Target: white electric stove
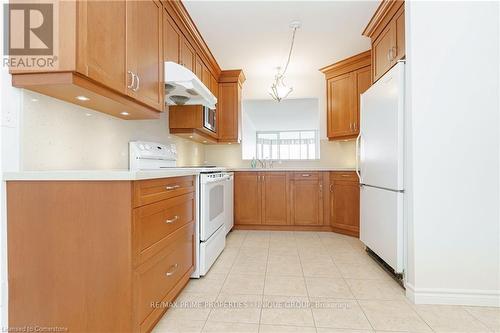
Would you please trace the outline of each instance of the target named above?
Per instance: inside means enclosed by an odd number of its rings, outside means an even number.
[[[193,170],[200,173],[197,180],[196,193],[196,268],[192,278],[198,278],[205,275],[223,250],[225,246],[225,238],[227,234],[234,225],[233,212],[233,173],[227,172],[225,168],[213,166],[199,166],[177,167],[177,153],[175,144],[165,145],[152,142],[136,141],[129,143],[129,169],[134,170],[162,170],[166,169]]]

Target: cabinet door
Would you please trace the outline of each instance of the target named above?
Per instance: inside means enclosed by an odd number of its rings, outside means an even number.
[[[195,51],[187,39],[183,36],[181,36],[180,60],[180,63],[187,68],[193,72],[195,72]]]
[[[353,127],[356,135],[359,134],[360,120],[360,102],[361,94],[365,92],[371,85],[372,80],[371,79],[371,68],[372,67],[368,66],[355,71],[356,81],[356,106],[355,110],[354,115]]]
[[[240,88],[238,83],[221,83],[219,86],[219,96],[217,108],[217,113],[219,124],[217,131],[220,140],[224,142],[238,142],[239,130],[238,121],[241,101],[240,98]]]
[[[128,68],[136,74],[136,81],[131,94],[136,99],[160,111],[163,111],[163,80],[162,76],[163,66],[162,33],[162,8],[159,2],[151,0],[145,1],[137,1],[127,2],[127,28],[128,34],[131,38],[127,42],[127,58]]]
[[[291,214],[292,224],[305,226],[310,225],[321,225],[323,220],[323,204],[322,183],[321,179],[313,179],[309,180],[291,180]]]
[[[212,75],[211,74],[210,85],[210,89],[214,95],[218,98],[218,82],[216,78]]]
[[[163,53],[164,61],[171,61],[176,63],[180,63],[179,55],[180,57],[180,39],[181,33],[174,22],[166,11],[164,11],[163,16]]]
[[[262,200],[261,193],[261,174],[258,172],[235,172],[234,183],[234,202],[235,224],[245,225],[250,224],[261,224],[261,204]]]
[[[401,7],[398,12],[395,16],[396,43],[396,53],[394,61],[396,61],[405,57],[405,23],[404,6],[401,6]]]
[[[354,75],[352,72],[329,79],[327,83],[328,90],[327,95],[327,134],[329,138],[341,138],[355,134],[353,127],[353,115],[355,111],[356,100],[355,91]]]
[[[79,38],[78,71],[92,79],[114,90],[122,93],[126,93],[127,78],[126,71],[126,9],[127,5],[125,1],[86,1],[78,3],[81,34]]]
[[[204,64],[203,66],[202,81],[207,88],[210,88],[211,79],[211,75],[209,70],[208,69]]]
[[[288,185],[287,172],[267,172],[262,174],[262,182],[263,186],[262,193],[262,223],[269,225],[284,225],[288,224]]]
[[[358,182],[337,180],[333,180],[330,187],[331,191],[331,223],[334,231],[354,236],[359,237],[359,208],[360,203],[359,199],[360,195],[360,191]]]
[[[391,68],[393,61],[393,56],[394,48],[396,37],[395,25],[390,23],[387,26],[372,44],[372,56],[373,78],[373,83],[377,80],[386,72]]]
[[[202,80],[203,72],[203,67],[204,65],[201,59],[197,56],[196,57],[195,66],[195,70],[194,72],[197,77],[201,80]]]

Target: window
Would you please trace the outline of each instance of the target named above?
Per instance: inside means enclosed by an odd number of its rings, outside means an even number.
[[[257,141],[256,155],[258,159],[285,160],[311,160],[319,158],[318,150],[319,146],[318,138],[318,134],[316,130],[306,130],[304,131],[275,131],[257,132],[256,143]]]

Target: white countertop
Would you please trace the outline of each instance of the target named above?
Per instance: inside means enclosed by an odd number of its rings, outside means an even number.
[[[277,166],[272,168],[258,168],[260,167],[254,168],[247,167],[237,168],[228,168],[228,171],[253,171],[262,172],[283,171],[296,171],[300,172],[305,171],[311,171],[309,172],[316,171],[355,171],[355,168],[351,168],[321,167],[281,167]]]
[[[116,170],[76,170],[32,171],[8,172],[3,173],[3,180],[6,181],[87,181],[127,181],[163,178],[181,176],[198,175],[199,171],[191,169],[187,170],[159,170],[137,171],[132,171],[124,169],[118,169]]]

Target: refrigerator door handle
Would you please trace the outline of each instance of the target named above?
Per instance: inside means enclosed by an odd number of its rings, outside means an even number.
[[[361,134],[362,136],[361,129],[356,139],[356,159],[355,170],[361,184],[361,177],[359,167],[360,152],[360,148]]]

